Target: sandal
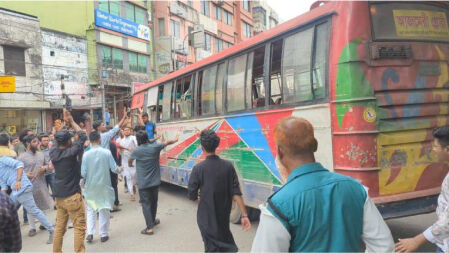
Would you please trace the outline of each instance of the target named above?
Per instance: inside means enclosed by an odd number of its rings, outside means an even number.
[[[152,235],[155,233],[153,231],[149,232],[146,228],[142,230],[141,233],[141,234],[148,235]]]

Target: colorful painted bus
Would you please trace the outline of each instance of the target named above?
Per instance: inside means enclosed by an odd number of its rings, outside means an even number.
[[[313,4],[310,11],[241,43],[138,88],[133,95],[132,108],[144,107],[158,123],[157,130],[165,139],[181,134],[178,144],[168,148],[161,156],[161,168],[164,181],[186,187],[192,167],[204,158],[200,146],[198,132],[203,129],[214,129],[222,139],[217,154],[235,163],[247,205],[255,208],[282,185],[275,163],[276,149],[272,130],[279,119],[293,115],[308,119],[314,126],[319,145],[316,157],[326,168],[355,178],[364,184],[385,218],[397,217],[433,211],[441,183],[448,170],[445,165],[436,163],[431,150],[432,130],[436,127],[449,124],[449,100],[449,31],[448,26],[449,4],[440,2],[349,2],[318,2]]]

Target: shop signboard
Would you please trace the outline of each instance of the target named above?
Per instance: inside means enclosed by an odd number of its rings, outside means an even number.
[[[13,76],[0,76],[0,93],[14,93],[16,90],[16,86],[15,77]]]
[[[149,27],[126,19],[106,12],[95,8],[95,25],[101,27],[117,32],[131,36],[149,41],[150,39],[150,34]]]

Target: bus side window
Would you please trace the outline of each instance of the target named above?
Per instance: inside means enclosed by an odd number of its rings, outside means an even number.
[[[182,79],[178,79],[176,82],[175,96],[174,101],[175,105],[174,106],[174,118],[177,119],[181,118],[181,107],[180,109],[182,90]]]
[[[312,44],[314,31],[313,27],[306,30],[299,32],[288,37],[284,41],[284,45],[282,61],[282,87],[283,103],[289,103],[306,101],[314,99],[311,85],[310,64],[312,52]]]
[[[265,107],[265,97],[264,74],[263,68],[264,66],[265,46],[255,49],[253,55],[252,73],[252,77],[250,82],[251,86],[252,98],[252,108],[261,107]]]
[[[202,71],[202,78],[200,79],[199,94],[200,99],[199,102],[200,107],[199,108],[199,115],[210,115],[215,114],[215,88],[217,69],[217,65],[207,68]]]
[[[157,122],[163,121],[162,120],[163,105],[163,95],[164,85],[162,85],[158,87],[158,92],[157,97],[158,103],[157,118]]]
[[[172,92],[173,84],[174,83],[170,82],[164,85],[164,87],[162,101],[162,121],[169,121],[171,118],[171,104]]]
[[[328,51],[329,40],[328,38],[329,34],[328,30],[329,26],[328,27],[328,22],[321,24],[316,26],[315,50],[314,54],[313,71],[313,89],[315,98],[322,98],[326,96],[325,92],[326,86],[325,84],[326,80],[326,66],[327,62],[326,58]]]
[[[269,81],[270,79],[269,92],[270,92],[269,103],[271,105],[278,105],[283,103],[282,98],[282,92],[281,69],[281,61],[282,55],[283,41],[282,39],[275,42],[271,44],[271,51],[270,76]]]
[[[247,58],[247,53],[233,58],[229,60],[228,68],[227,87],[227,99],[226,97],[227,111],[230,112],[237,111],[245,109],[245,98],[244,94],[245,84],[245,74]]]
[[[181,118],[189,118],[191,117],[192,99],[192,93],[191,84],[192,76],[185,76],[183,81],[183,85],[180,101],[180,106],[179,104],[180,110]]]
[[[224,79],[226,72],[226,64],[224,63],[222,63],[218,65],[217,80],[216,90],[215,94],[216,100],[216,107],[217,113],[222,113],[223,111],[223,95],[224,83]]]

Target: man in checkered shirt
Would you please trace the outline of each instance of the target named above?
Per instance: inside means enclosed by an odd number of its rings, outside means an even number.
[[[22,241],[21,237],[20,224],[17,213],[16,207],[12,201],[6,193],[0,192],[0,252],[19,252],[22,247]]]

